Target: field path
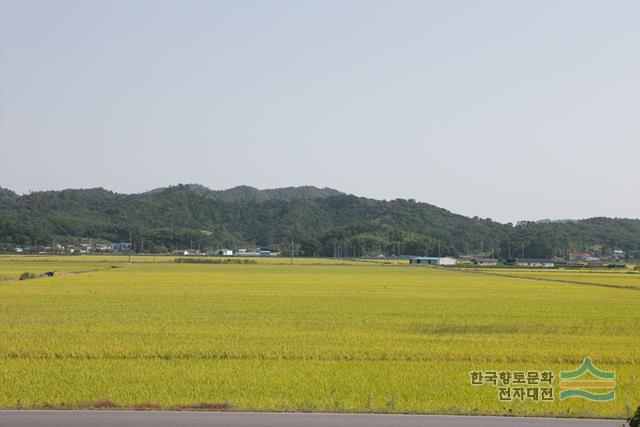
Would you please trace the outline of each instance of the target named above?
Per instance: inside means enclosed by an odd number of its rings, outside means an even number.
[[[517,275],[492,272],[488,272],[476,270],[455,269],[455,271],[467,274],[474,274],[508,278],[524,280],[542,281],[544,282],[563,283],[590,286],[612,288],[630,290],[640,291],[640,287],[624,285],[619,285],[602,283],[586,282],[556,278],[547,278],[528,276],[521,276]]]

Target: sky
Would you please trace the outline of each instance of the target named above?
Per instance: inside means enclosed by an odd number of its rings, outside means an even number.
[[[179,183],[199,183],[218,190],[244,184],[262,188],[304,185],[335,188],[348,193],[381,199],[411,198],[441,206],[453,212],[508,222],[549,218],[640,217],[640,1],[539,0],[350,1],[346,0],[234,1],[65,1],[0,0],[0,186],[22,193],[42,190],[101,187],[126,194]]]

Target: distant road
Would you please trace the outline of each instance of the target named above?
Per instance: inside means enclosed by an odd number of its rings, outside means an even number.
[[[145,427],[182,426],[192,427],[201,426],[230,427],[330,427],[334,426],[349,427],[388,427],[392,426],[411,427],[500,427],[512,426],[523,427],[620,427],[624,422],[612,420],[565,419],[543,418],[499,417],[420,415],[336,414],[222,412],[124,411],[65,411],[61,410],[43,411],[0,411],[0,426],[33,427],[41,426],[54,427],[68,427],[85,426],[108,427],[141,426]]]

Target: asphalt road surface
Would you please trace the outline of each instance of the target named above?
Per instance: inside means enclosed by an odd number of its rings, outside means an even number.
[[[41,411],[21,410],[23,411],[0,411],[0,426],[31,426],[64,427],[87,426],[105,427],[144,426],[186,426],[190,427],[201,426],[230,427],[329,427],[335,426],[354,427],[387,427],[391,426],[412,427],[503,427],[507,426],[524,427],[619,427],[623,425],[623,421],[606,420],[500,417],[443,416],[435,415],[389,415],[367,414],[321,414],[299,413],[200,412],[144,411],[65,411],[61,410]]]

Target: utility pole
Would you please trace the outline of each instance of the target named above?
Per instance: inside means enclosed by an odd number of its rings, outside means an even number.
[[[292,238],[291,243],[291,265],[293,265],[294,253],[294,241]]]
[[[525,255],[525,244],[523,241],[522,246],[522,258],[524,261]]]
[[[128,262],[131,263],[131,259],[132,243],[132,233],[130,229],[129,249],[129,251]]]
[[[441,258],[441,242],[442,241],[438,240],[438,258]]]

